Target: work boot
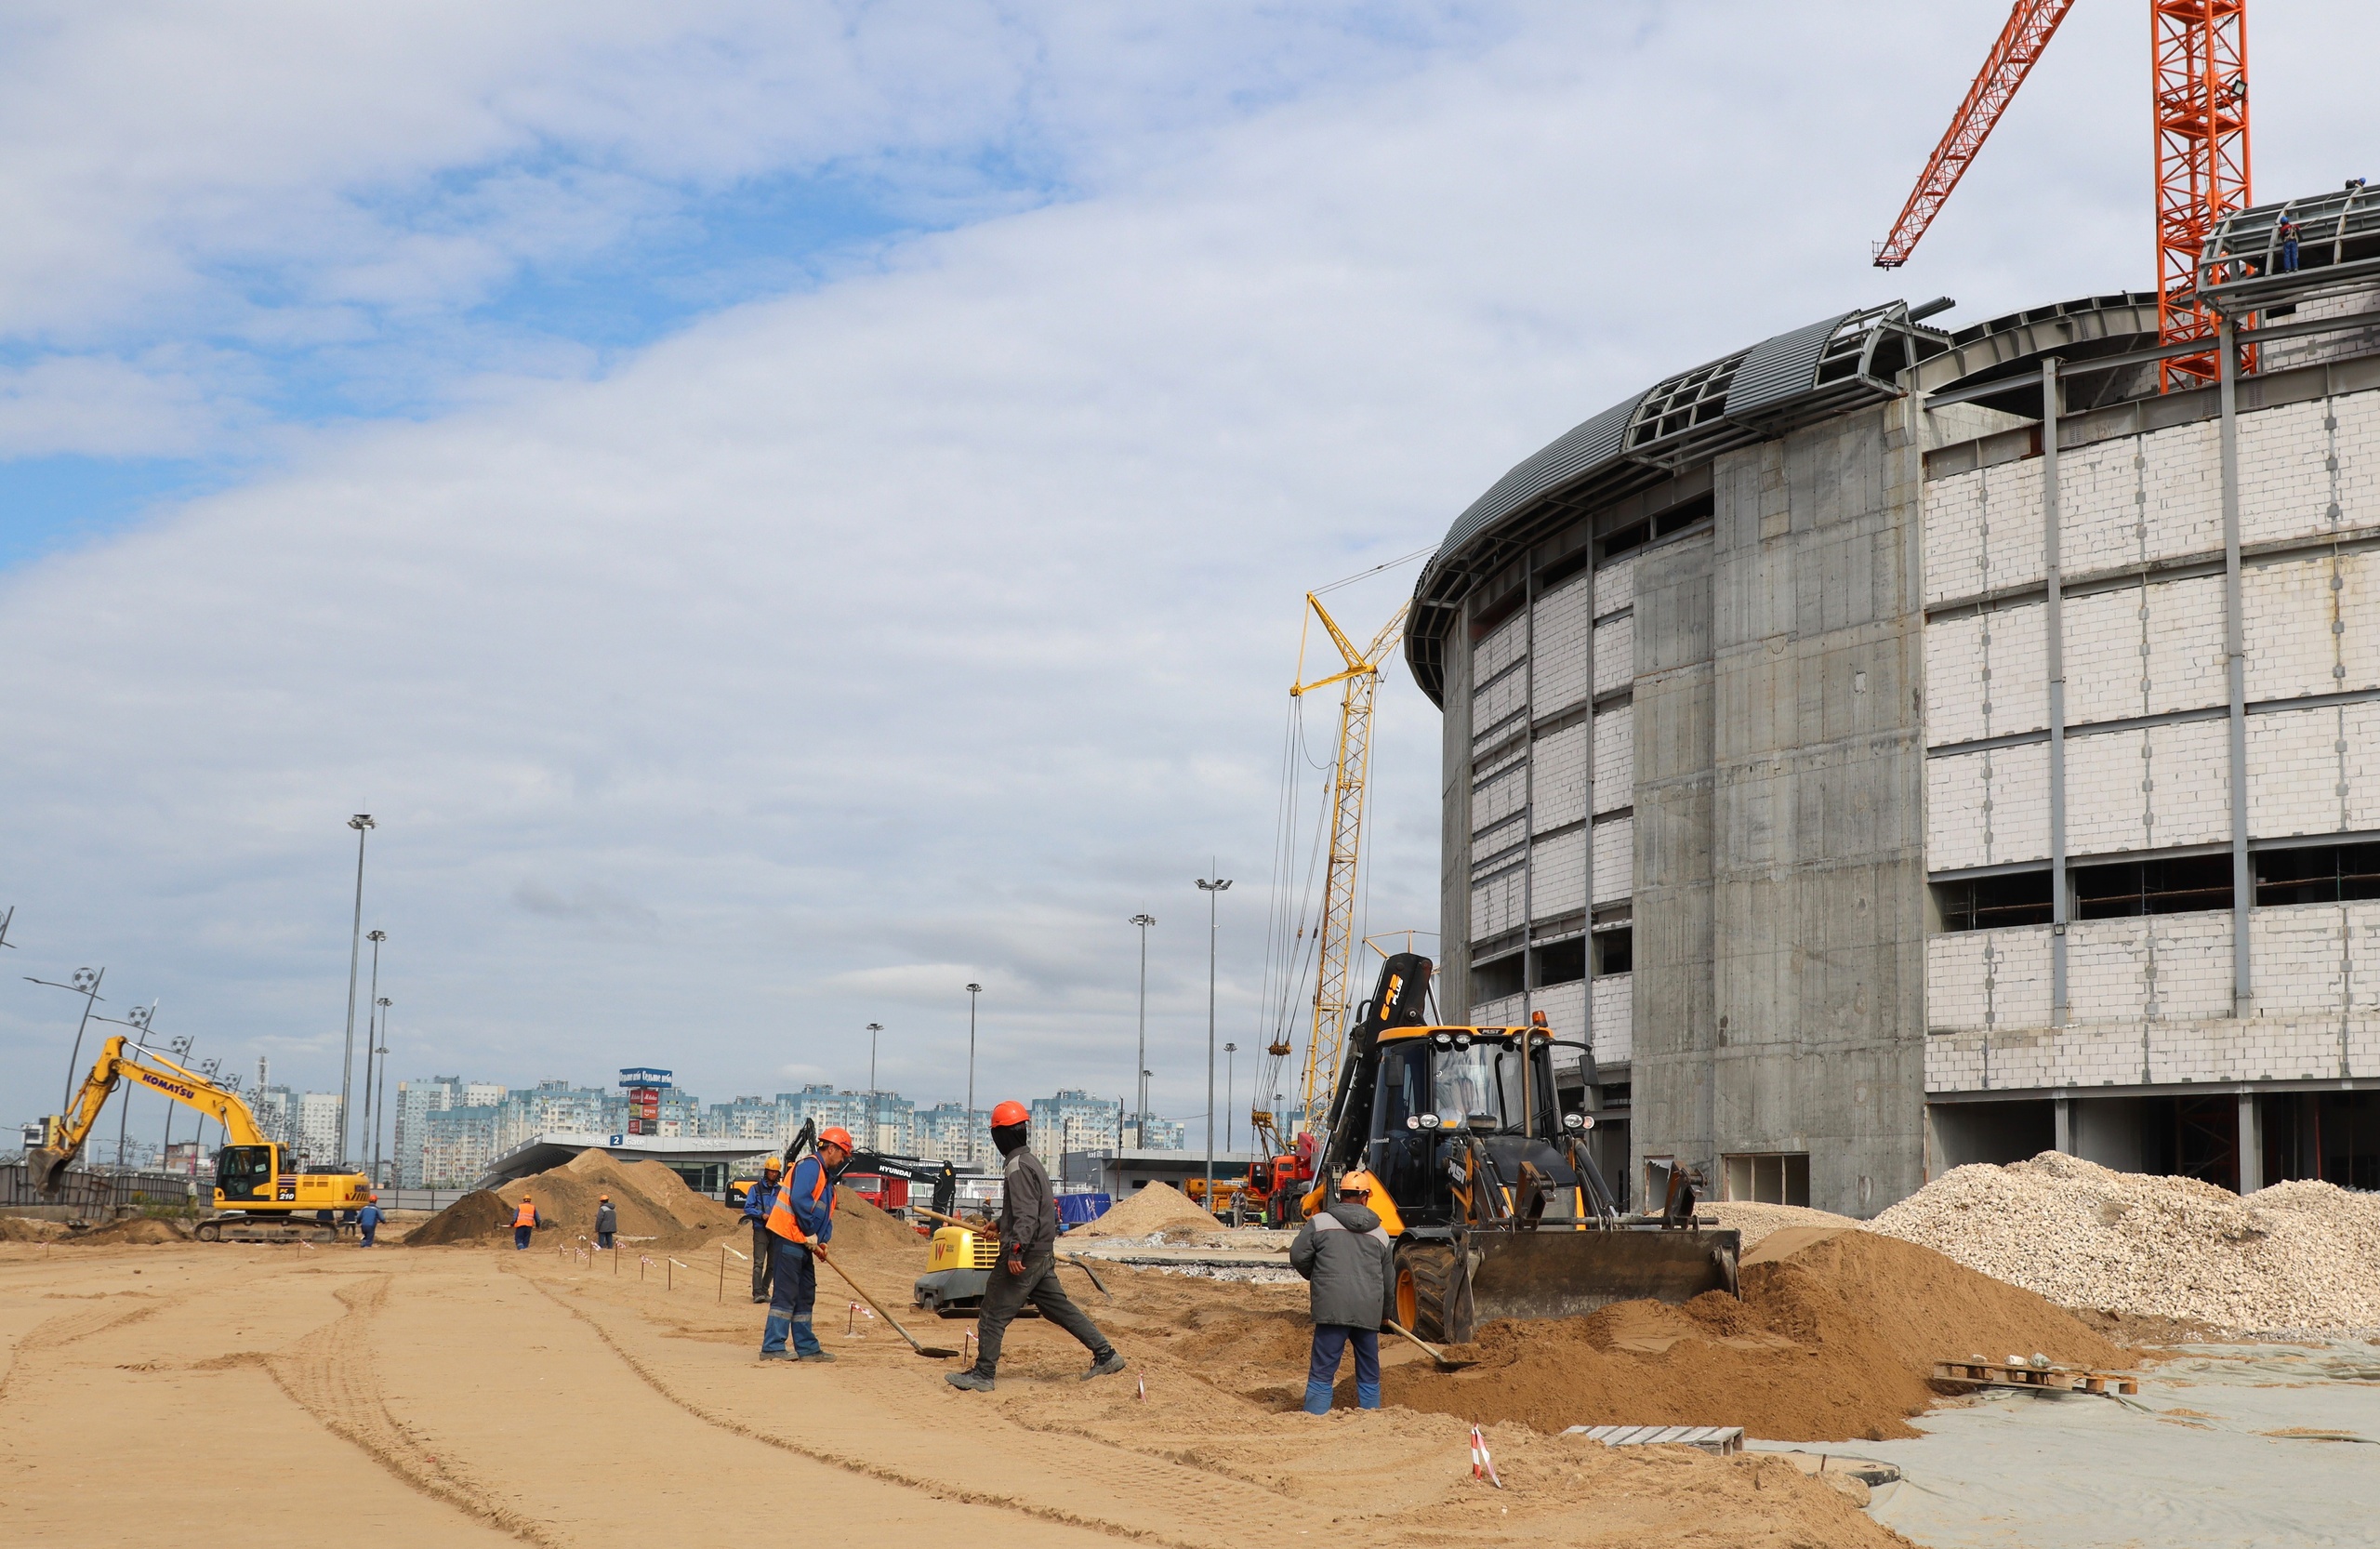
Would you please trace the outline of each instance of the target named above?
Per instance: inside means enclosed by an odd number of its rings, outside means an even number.
[[[966,1371],[948,1375],[945,1380],[954,1387],[968,1391],[987,1393],[994,1390],[995,1384],[992,1378],[971,1370]]]
[[[1096,1357],[1093,1363],[1082,1375],[1081,1380],[1087,1382],[1100,1376],[1116,1373],[1125,1369],[1127,1362],[1120,1353],[1111,1348],[1104,1354]]]
[[[803,1361],[814,1361],[832,1362],[838,1359],[837,1356],[821,1348],[817,1350],[801,1353],[798,1358]]]
[[[759,1358],[768,1361],[796,1361],[801,1358],[793,1352],[785,1350],[774,1351],[762,1350]]]

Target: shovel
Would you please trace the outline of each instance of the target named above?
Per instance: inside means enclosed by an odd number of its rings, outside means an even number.
[[[1382,1326],[1408,1340],[1431,1357],[1442,1370],[1460,1370],[1477,1364],[1476,1360],[1449,1357],[1440,1348],[1422,1341],[1419,1337],[1394,1321],[1385,1321]]]
[[[1115,1300],[1113,1294],[1101,1279],[1096,1272],[1086,1260],[1079,1255],[1070,1253],[1065,1255],[1067,1262],[1081,1269],[1111,1304]]]
[[[840,1278],[891,1327],[920,1356],[930,1358],[955,1358],[962,1353],[956,1349],[921,1344],[863,1288],[828,1257],[821,1247],[813,1243],[810,1251]]]

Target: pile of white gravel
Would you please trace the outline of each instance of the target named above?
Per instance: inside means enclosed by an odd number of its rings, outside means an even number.
[[[2189,1319],[2234,1331],[2368,1329],[2380,1326],[2380,1198],[2310,1180],[2276,1185],[2244,1198],[2200,1180],[2125,1173],[2051,1150],[2018,1164],[1959,1166],[1874,1218],[1869,1229],[1936,1250],[1965,1265],[2071,1307]]]

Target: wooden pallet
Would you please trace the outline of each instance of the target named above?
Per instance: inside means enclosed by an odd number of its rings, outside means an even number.
[[[1568,1427],[1565,1434],[1579,1434],[1610,1446],[1671,1445],[1692,1446],[1718,1456],[1731,1456],[1742,1451],[1744,1433],[1740,1427],[1701,1426],[1654,1426],[1602,1425]]]
[[[1933,1370],[1935,1380],[1964,1383],[1977,1385],[2054,1392],[2077,1392],[2102,1395],[2132,1395],[2137,1393],[2137,1381],[2126,1376],[2056,1367],[2043,1367],[1969,1361],[1936,1361]]]

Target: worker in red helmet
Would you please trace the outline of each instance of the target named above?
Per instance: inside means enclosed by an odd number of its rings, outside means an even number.
[[[1053,1252],[1058,1228],[1056,1202],[1046,1171],[1028,1146],[1029,1113],[1022,1104],[1007,1100],[993,1109],[991,1134],[1003,1158],[1003,1186],[998,1235],[1002,1247],[999,1265],[991,1274],[978,1318],[978,1358],[972,1369],[948,1376],[950,1384],[968,1391],[991,1392],[1006,1327],[1029,1302],[1047,1320],[1077,1338],[1091,1354],[1093,1362],[1082,1380],[1120,1371],[1128,1363],[1087,1316],[1071,1301],[1058,1281]]]
[[[817,1280],[812,1247],[824,1245],[831,1239],[835,1202],[834,1183],[849,1161],[855,1145],[847,1130],[830,1126],[818,1134],[813,1153],[802,1158],[775,1195],[767,1222],[772,1251],[772,1290],[760,1358],[776,1360],[833,1361],[836,1357],[823,1349],[812,1327]]]

